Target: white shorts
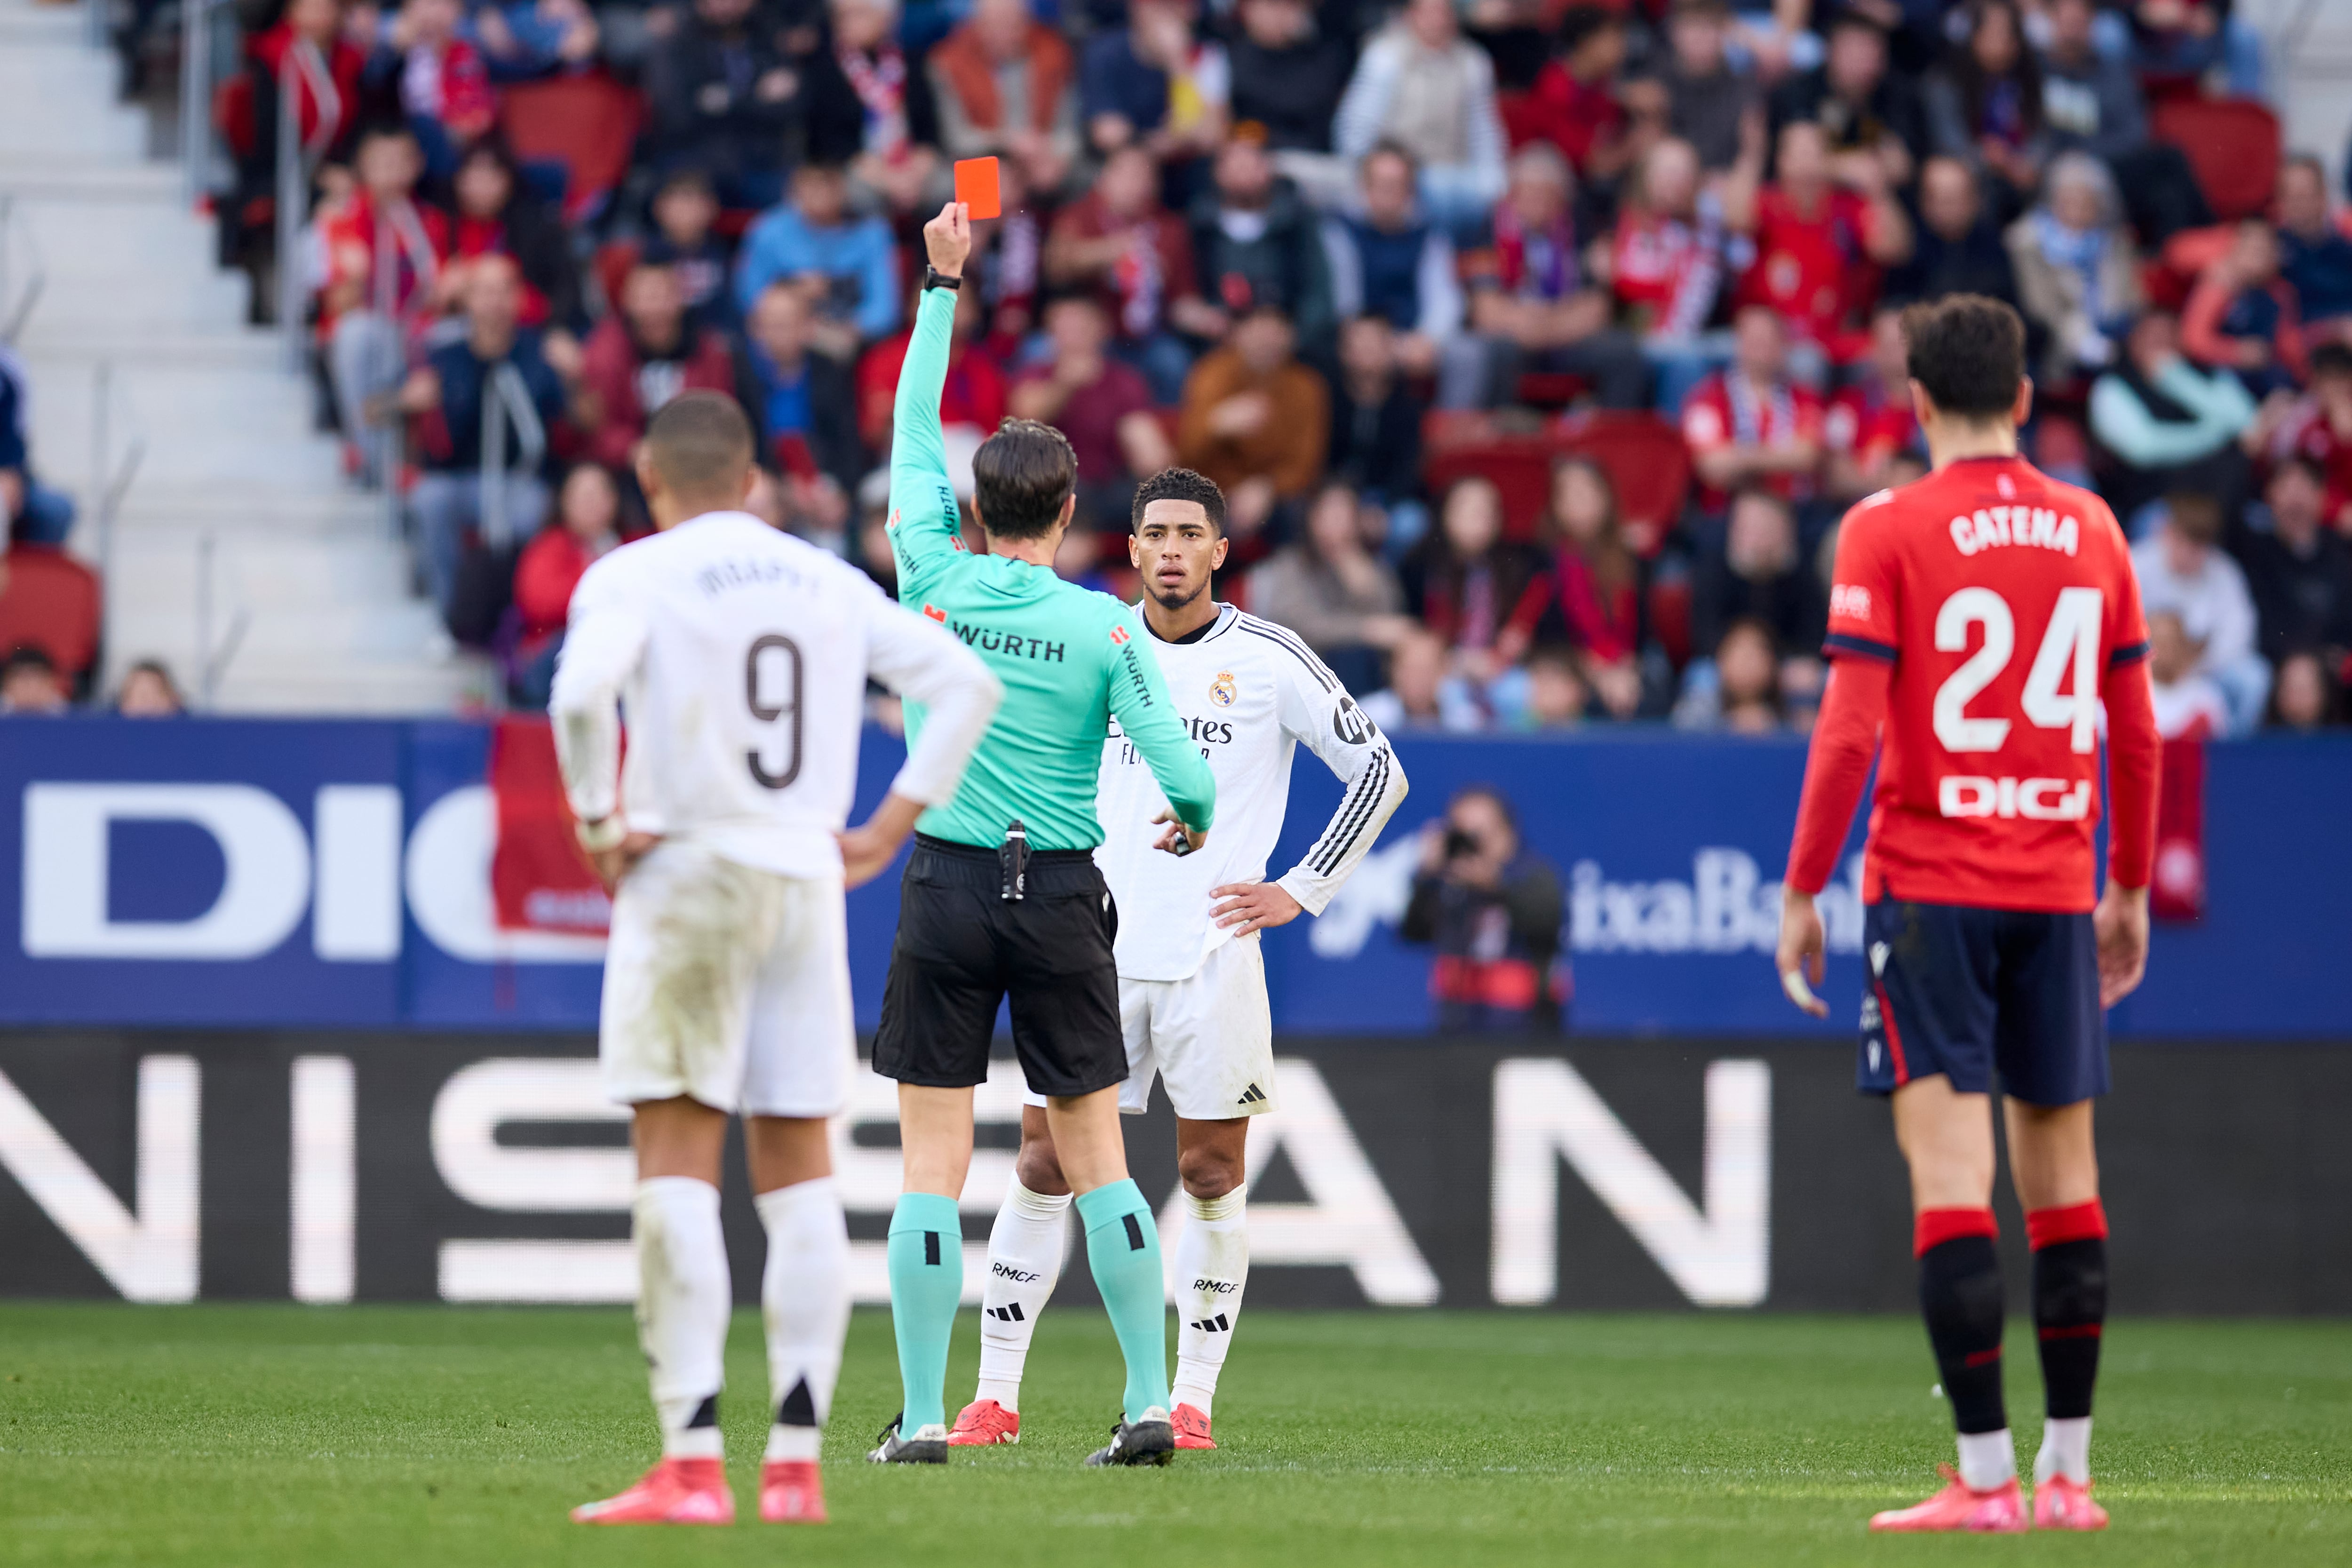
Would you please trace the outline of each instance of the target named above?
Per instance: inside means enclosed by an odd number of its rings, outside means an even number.
[[[856,1061],[843,886],[839,879],[796,879],[750,868],[694,845],[667,841],[652,849],[623,880],[614,903],[602,994],[599,1059],[608,1097],[624,1104],[688,1096],[719,1110],[750,1115],[825,1118],[843,1109]]]
[[[1185,1120],[1216,1121],[1253,1115],[1276,1109],[1270,1015],[1258,936],[1230,940],[1213,951],[1194,974],[1181,981],[1161,982],[1120,978],[1118,984],[1122,1029],[1129,1071],[1119,1091],[1120,1110],[1129,1115],[1145,1112],[1155,1074],[1164,1081],[1174,1114]],[[1045,1099],[1024,1090],[1024,1104],[1043,1107]]]

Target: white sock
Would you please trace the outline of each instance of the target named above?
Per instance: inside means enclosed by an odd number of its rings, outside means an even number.
[[[982,1307],[981,1365],[975,1400],[994,1400],[1008,1412],[1018,1412],[1018,1392],[1036,1321],[1056,1284],[1065,1257],[1071,1194],[1047,1195],[1030,1191],[1016,1179],[1011,1183],[992,1230]]]
[[[2058,1474],[2078,1484],[2088,1485],[2090,1479],[2088,1460],[2092,1416],[2045,1419],[2042,1442],[2032,1471],[2037,1485]]]
[[[771,1427],[764,1458],[771,1460],[816,1460],[840,1368],[850,1307],[847,1278],[849,1246],[845,1213],[831,1176],[799,1183],[758,1195],[754,1202],[767,1232],[768,1250],[762,1282],[762,1307],[771,1377]]]
[[[1177,1367],[1171,1395],[1176,1403],[1193,1405],[1204,1416],[1211,1415],[1213,1394],[1240,1313],[1249,1259],[1245,1218],[1246,1188],[1239,1187],[1218,1198],[1205,1200],[1184,1194],[1189,1218],[1174,1248],[1175,1296],[1180,1314]]]
[[[2005,1427],[1987,1434],[1958,1434],[1958,1467],[1962,1480],[1971,1490],[1983,1491],[2001,1487],[2015,1477],[2013,1443],[2010,1430]]]
[[[666,1458],[718,1458],[724,1454],[715,1404],[723,1384],[724,1348],[731,1303],[731,1288],[719,1217],[719,1192],[708,1183],[687,1177],[657,1177],[639,1182],[633,1205],[633,1232],[641,1279],[637,1312],[641,1345],[650,1365],[652,1394],[660,1424]]]

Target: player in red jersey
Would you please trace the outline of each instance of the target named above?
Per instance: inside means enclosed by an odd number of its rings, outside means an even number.
[[[1990,1098],[1999,1073],[2013,1182],[2025,1208],[2047,1416],[2036,1467],[2033,1522],[2042,1528],[2100,1529],[2107,1516],[2087,1495],[2091,1401],[2105,1304],[2105,1222],[2098,1194],[2091,1100],[2109,1087],[2103,1010],[2136,987],[2145,966],[2159,749],[2146,666],[2147,631],[2124,535],[2097,496],[2044,477],[2017,455],[2016,428],[2030,409],[2022,322],[2011,307],[1978,296],[1952,296],[1907,317],[1909,393],[1932,455],[1929,477],[1862,500],[1846,516],[1838,542],[1827,649],[1834,668],[1814,733],[1788,873],[1777,962],[1791,1000],[1819,1016],[1824,932],[1813,900],[1831,875],[1883,734],[1864,866],[1866,959],[1859,1087],[1891,1098],[1896,1137],[1910,1167],[1923,1314],[1959,1435],[1959,1472],[1926,1503],[1874,1517],[1874,1531],[2015,1531],[2027,1527],[2001,1393],[2002,1293],[1990,1200],[1996,1163]],[[2113,820],[2105,894],[2095,899],[2101,699],[2107,719]]]

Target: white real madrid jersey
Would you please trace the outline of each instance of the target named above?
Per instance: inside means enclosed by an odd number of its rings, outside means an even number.
[[[1217,785],[1218,816],[1202,849],[1181,858],[1152,847],[1163,829],[1150,820],[1167,806],[1148,765],[1115,727],[1104,750],[1097,807],[1106,837],[1095,856],[1118,904],[1117,965],[1121,978],[1155,981],[1186,980],[1229,934],[1211,920],[1213,888],[1262,880],[1284,823],[1294,746],[1303,742],[1348,785],[1337,813],[1301,861],[1278,879],[1308,914],[1319,914],[1370,847],[1406,793],[1406,780],[1388,742],[1319,659],[1290,630],[1223,605],[1217,619],[1192,640],[1171,643],[1151,636],[1139,605],[1131,612],[1136,626],[1150,641],[1179,716],[1209,763]]]
[[[868,676],[929,707],[929,719],[892,790],[929,805],[950,801],[1002,695],[996,678],[951,633],[894,604],[865,574],[834,556],[742,512],[711,512],[611,552],[585,572],[573,595],[551,702],[560,761],[572,809],[585,822],[620,811],[629,829],[691,840],[743,865],[798,878],[839,874],[836,833],[853,803]],[[616,703],[625,713],[629,738],[624,765]]]

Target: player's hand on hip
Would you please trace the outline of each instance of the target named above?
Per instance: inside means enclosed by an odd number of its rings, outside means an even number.
[[[2103,1008],[2111,1007],[2136,989],[2144,976],[2149,940],[2148,889],[2126,889],[2110,881],[2093,915]]]
[[[912,831],[922,808],[921,803],[894,792],[888,793],[865,824],[835,834],[843,859],[845,888],[854,889],[876,879],[891,865]]]
[[[1206,843],[1207,830],[1195,830],[1183,824],[1172,810],[1163,809],[1151,819],[1153,826],[1164,826],[1153,847],[1160,851],[1181,857],[1198,850]]]
[[[1300,904],[1286,889],[1273,882],[1227,884],[1213,889],[1211,897],[1222,900],[1213,907],[1212,917],[1219,927],[1232,930],[1238,936],[1288,923],[1303,912]]]
[[[1775,960],[1784,992],[1798,1008],[1817,1018],[1828,1016],[1828,1005],[1814,992],[1825,980],[1825,937],[1813,896],[1791,888],[1784,888],[1783,908]]]
[[[938,216],[924,225],[923,237],[929,264],[942,275],[960,278],[972,242],[968,205],[951,200],[944,205]]]
[[[589,852],[589,859],[608,896],[615,893],[621,881],[641,858],[661,841],[658,835],[630,831],[617,844],[606,848]]]

